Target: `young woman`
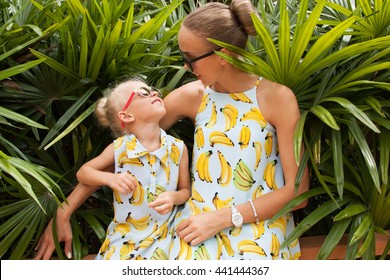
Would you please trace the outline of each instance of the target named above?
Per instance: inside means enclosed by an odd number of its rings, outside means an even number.
[[[163,99],[167,113],[159,124],[163,129],[167,129],[180,119],[189,118],[195,123],[192,169],[192,195],[175,221],[176,237],[173,241],[169,259],[297,259],[300,255],[298,240],[281,250],[280,245],[294,228],[294,222],[292,214],[285,215],[270,225],[269,220],[292,199],[310,188],[307,170],[296,193],[294,183],[298,168],[294,159],[293,142],[293,133],[300,114],[296,98],[293,92],[287,87],[242,71],[232,65],[216,54],[216,50],[231,55],[236,54],[211,43],[208,38],[216,39],[244,49],[249,36],[256,34],[251,16],[255,11],[249,0],[233,0],[230,6],[219,3],[209,3],[194,11],[185,18],[178,34],[179,46],[186,66],[199,80],[181,86]],[[44,235],[37,257],[50,255],[54,247],[48,234]],[[81,198],[76,200],[76,205],[89,194],[80,185],[78,191],[86,194]],[[68,221],[72,209],[66,209],[62,219]],[[64,227],[60,220],[56,227]],[[303,202],[297,209],[306,206]],[[69,231],[64,238],[69,239]]]

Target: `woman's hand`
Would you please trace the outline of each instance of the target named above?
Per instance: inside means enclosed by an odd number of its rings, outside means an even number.
[[[196,215],[182,221],[179,225],[176,231],[179,237],[185,241],[192,246],[195,246],[208,239],[214,236],[219,232],[225,228],[232,226],[231,219],[231,212],[230,208],[224,208],[217,211],[212,211],[204,212],[200,214]]]
[[[53,219],[51,219],[44,232],[41,236],[39,240],[35,249],[36,253],[34,260],[39,260],[41,259],[46,260],[50,259],[55,249],[55,247],[52,228],[53,224]],[[66,255],[68,259],[72,258],[72,231],[71,226],[69,220],[63,220],[57,217],[56,224],[58,239],[59,242],[64,242],[64,250]]]

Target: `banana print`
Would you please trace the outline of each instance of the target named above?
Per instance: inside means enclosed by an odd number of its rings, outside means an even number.
[[[211,116],[209,121],[206,125],[207,128],[213,127],[215,125],[217,118],[217,111],[215,102],[213,102],[212,105],[212,109]]]
[[[226,106],[220,109],[220,110],[223,114],[225,118],[226,122],[224,132],[228,131],[234,127],[236,126],[238,117],[238,112],[237,108],[233,105],[231,104],[227,104]]]
[[[218,191],[214,196],[212,200],[213,203],[216,209],[220,209],[228,207],[232,206],[231,205],[232,200],[233,202],[233,197],[229,197],[229,198],[222,200],[218,195]]]
[[[146,260],[168,259],[173,233],[173,219],[182,215],[175,206],[171,213],[161,215],[147,205],[163,192],[176,190],[179,176],[179,164],[185,144],[180,140],[168,135],[161,129],[161,143],[160,148],[151,152],[145,149],[141,143],[132,134],[127,134],[114,141],[115,173],[129,172],[137,181],[137,186],[132,193],[125,195],[120,194],[116,191],[113,191],[114,216],[106,231],[106,237],[96,257],[98,260],[113,259],[118,260],[123,259]]]
[[[247,112],[245,113],[244,114],[240,119],[240,121],[243,121],[250,120],[258,122],[263,131],[264,130],[267,124],[267,123],[262,114],[259,108],[253,107]]]
[[[251,138],[251,132],[248,126],[243,126],[240,132],[239,139],[239,144],[241,148],[241,149],[245,149],[248,145]]]
[[[221,170],[220,175],[217,179],[218,184],[224,187],[225,186],[226,186],[231,183],[230,182],[232,178],[232,169],[229,162],[227,162],[227,161],[222,153],[223,152],[217,151],[219,161],[221,166]]]
[[[252,186],[256,181],[253,179],[253,175],[249,168],[248,167],[244,162],[244,161],[240,159],[236,166],[236,167],[233,172],[233,182],[235,187],[243,191],[249,191]]]
[[[180,249],[179,253],[175,258],[175,260],[190,260],[192,256],[192,250],[191,246],[187,244],[184,240],[184,239],[179,238],[180,242]]]
[[[212,156],[212,151],[210,150],[211,151],[204,152],[199,158],[196,163],[196,172],[198,173],[200,180],[204,181],[208,183],[212,183],[212,179],[210,174],[209,165],[209,161],[211,154]]]
[[[156,249],[153,253],[151,257],[151,260],[167,260],[169,259],[166,252],[162,249],[160,248],[156,248]]]
[[[213,147],[217,144],[229,146],[234,146],[234,142],[227,136],[227,134],[221,131],[215,131],[211,133],[209,137],[210,146]]]
[[[206,108],[210,99],[209,100],[209,96],[208,94],[204,94],[202,98],[202,100],[200,106],[198,110],[198,112],[203,112]]]
[[[140,181],[137,181],[137,186],[135,190],[133,191],[132,196],[129,200],[130,204],[135,205],[133,206],[138,206],[142,205],[142,204],[144,200],[145,192],[143,187]]]
[[[242,93],[219,93],[210,88],[206,87],[200,107],[194,120],[194,141],[191,170],[191,185],[192,197],[185,203],[183,208],[175,218],[173,232],[174,236],[169,250],[171,259],[200,259],[225,260],[258,259],[287,259],[299,258],[300,254],[299,242],[295,241],[283,248],[279,246],[294,229],[294,219],[289,213],[276,220],[273,224],[269,224],[269,220],[261,220],[257,223],[247,223],[240,227],[233,227],[227,228],[210,238],[195,246],[191,246],[186,243],[176,234],[176,230],[182,221],[194,216],[234,205],[248,204],[249,199],[255,200],[282,187],[283,177],[281,162],[278,153],[278,143],[275,128],[266,121],[258,104],[256,86]]]
[[[261,160],[262,152],[262,145],[260,141],[254,141],[253,144],[252,144],[255,150],[256,160],[254,170],[256,171],[258,168]]]
[[[200,127],[198,127],[195,131],[195,137],[194,135],[195,144],[198,150],[202,149],[204,147],[205,141],[204,143],[204,138],[203,129]]]
[[[266,167],[264,171],[263,178],[265,181],[268,187],[273,190],[277,190],[278,188],[278,187],[275,181],[275,169],[277,162],[278,161],[274,160],[272,161],[267,163]]]
[[[265,149],[266,157],[269,158],[271,156],[273,148],[273,136],[272,134],[268,132],[265,138]]]
[[[126,260],[130,258],[131,258],[130,255],[135,249],[135,245],[134,241],[130,240],[123,242],[123,244],[120,250],[120,259],[122,260]]]
[[[259,246],[255,241],[249,240],[242,240],[242,241],[238,243],[238,246],[239,254],[242,255],[245,253],[252,253],[257,254],[261,256],[267,256],[267,255],[264,249]]]
[[[203,244],[199,246],[197,250],[196,249],[194,253],[195,259],[196,260],[209,260],[211,259],[206,247],[205,248],[204,244]]]
[[[280,243],[279,240],[276,235],[272,233],[272,235],[271,250],[270,248],[272,259],[274,259],[274,260],[279,258]]]

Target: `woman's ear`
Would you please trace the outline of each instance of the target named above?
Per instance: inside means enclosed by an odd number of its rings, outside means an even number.
[[[129,123],[135,120],[135,117],[131,114],[128,113],[124,111],[120,111],[119,113],[118,111],[118,116],[120,120],[124,123]]]

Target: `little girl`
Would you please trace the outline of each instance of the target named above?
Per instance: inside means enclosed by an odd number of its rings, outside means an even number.
[[[177,206],[182,204],[190,197],[190,182],[188,152],[184,142],[167,134],[159,127],[159,122],[166,112],[161,98],[161,94],[157,89],[151,88],[141,81],[133,79],[117,85],[107,96],[99,99],[95,112],[101,125],[110,127],[115,136],[121,135],[98,156],[83,165],[77,173],[77,180],[87,185],[106,185],[112,188],[114,197],[114,217],[107,230],[105,239],[95,259],[168,259],[173,227],[171,226],[177,211]],[[111,171],[115,165],[115,174]]]

